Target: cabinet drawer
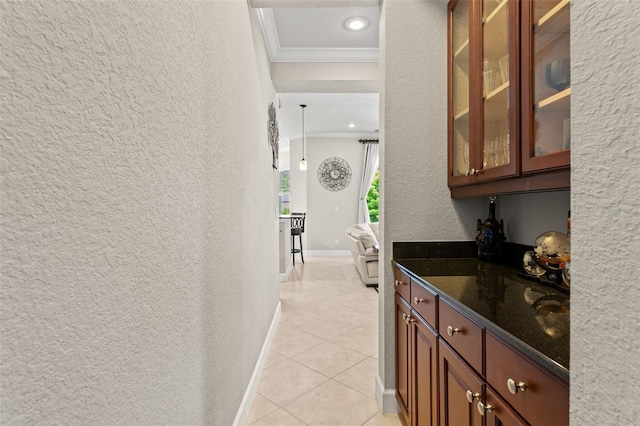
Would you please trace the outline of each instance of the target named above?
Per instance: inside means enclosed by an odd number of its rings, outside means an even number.
[[[436,295],[417,282],[413,281],[411,283],[411,306],[425,321],[435,329],[437,329],[437,300]]]
[[[531,424],[552,425],[569,425],[569,388],[568,384],[545,371],[487,332],[486,341],[486,381]],[[511,381],[511,390],[507,383]]]
[[[441,299],[439,299],[438,326],[438,330],[440,335],[481,375],[483,374],[483,357],[484,349],[483,345],[484,341],[483,337],[484,329],[456,310]]]
[[[399,269],[394,267],[394,285],[396,292],[407,301],[410,300],[410,288],[411,282],[410,277]]]

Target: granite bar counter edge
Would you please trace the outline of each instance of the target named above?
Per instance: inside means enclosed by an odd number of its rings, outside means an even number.
[[[555,341],[551,339],[540,348],[535,348],[505,329],[449,294],[441,288],[429,282],[425,277],[426,273],[422,266],[441,259],[446,259],[449,265],[460,265],[460,275],[470,275],[474,272],[469,270],[469,261],[482,262],[477,259],[475,242],[471,241],[453,242],[393,242],[393,266],[397,266],[415,280],[433,291],[443,300],[456,308],[490,332],[515,348],[529,358],[568,383],[569,379],[568,348],[568,336],[563,340]],[[506,248],[506,254],[503,261],[504,265],[500,265],[501,270],[508,270],[510,281],[517,281],[524,284],[524,280],[516,277],[516,271],[521,264],[522,254],[529,247],[512,244]],[[562,345],[561,349],[563,362],[559,362],[551,353],[557,354],[558,347],[548,351],[548,345]],[[456,276],[456,271],[448,270],[447,275]],[[568,294],[566,298],[568,306]]]

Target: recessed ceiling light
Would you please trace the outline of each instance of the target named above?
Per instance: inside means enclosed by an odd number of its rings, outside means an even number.
[[[354,128],[357,126],[353,123],[351,123],[347,126],[350,128]]]
[[[344,24],[344,26],[347,30],[352,31],[361,31],[365,29],[369,26],[369,22],[366,18],[360,17],[354,17],[347,19]]]

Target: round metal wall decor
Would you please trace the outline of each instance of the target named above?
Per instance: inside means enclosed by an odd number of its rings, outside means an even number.
[[[331,191],[339,191],[347,187],[351,179],[352,172],[349,163],[340,157],[330,157],[323,161],[318,170],[318,179],[324,188]]]

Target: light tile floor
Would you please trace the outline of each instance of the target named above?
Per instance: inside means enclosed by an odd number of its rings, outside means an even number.
[[[375,379],[378,369],[378,293],[362,283],[351,257],[306,257],[304,265],[299,257],[287,283],[281,283],[281,317],[250,414],[248,424],[258,426],[313,426],[318,425],[341,426],[402,426],[399,415],[383,415],[375,399]]]

